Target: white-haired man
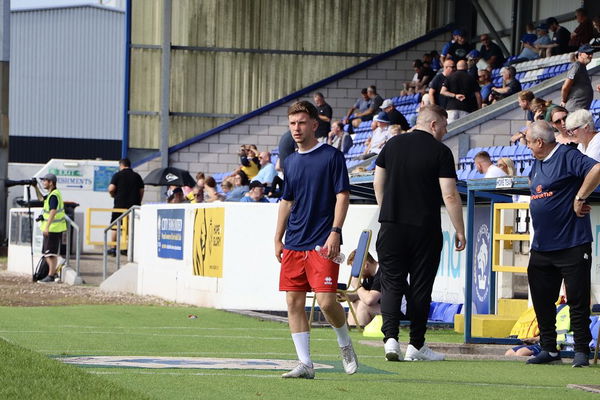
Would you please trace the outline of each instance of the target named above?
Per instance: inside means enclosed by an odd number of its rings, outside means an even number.
[[[535,234],[532,239],[528,271],[528,277],[532,300],[539,326],[542,351],[528,360],[527,364],[546,364],[560,361],[556,340],[556,309],[555,302],[559,295],[562,282],[565,282],[567,299],[570,310],[571,327],[573,331],[575,355],[573,361],[573,367],[589,366],[589,344],[591,337],[589,326],[590,300],[591,245],[593,238],[589,215],[591,208],[587,203],[587,198],[600,183],[600,164],[573,148],[556,143],[552,126],[545,121],[535,121],[527,130],[526,141],[535,158],[529,177],[531,194],[530,211]]]
[[[578,144],[577,148],[584,154],[600,162],[600,137],[595,130],[593,115],[587,110],[581,109],[575,111],[568,115],[565,123],[566,125],[567,132],[574,140]]]

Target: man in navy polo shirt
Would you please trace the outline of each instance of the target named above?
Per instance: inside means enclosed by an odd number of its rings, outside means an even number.
[[[349,179],[343,154],[332,146],[319,142],[315,136],[318,126],[319,115],[317,109],[309,102],[301,101],[291,105],[288,110],[289,125],[292,136],[298,147],[298,151],[288,156],[284,163],[286,181],[279,209],[274,243],[276,257],[281,264],[279,289],[286,292],[289,326],[300,363],[293,370],[282,375],[283,378],[314,379],[314,370],[310,355],[310,333],[305,311],[306,295],[307,291],[314,291],[320,307],[335,331],[342,355],[342,361],[346,373],[354,374],[358,367],[356,356],[348,333],[345,312],[336,299],[339,265],[332,261],[340,252],[341,234],[349,203]],[[326,258],[314,249],[317,245],[323,247],[328,253]],[[282,241],[285,232],[285,246]]]
[[[544,121],[536,121],[527,129],[526,142],[536,159],[529,175],[531,192],[530,209],[534,231],[528,268],[528,277],[532,300],[539,324],[542,351],[536,356],[528,359],[527,364],[539,364],[560,362],[560,356],[557,350],[555,323],[556,319],[556,301],[559,295],[561,284],[564,278],[575,345],[574,367],[588,366],[590,334],[589,326],[590,300],[591,243],[593,239],[589,215],[591,208],[585,200],[600,183],[600,164],[573,148],[556,143],[552,126]]]

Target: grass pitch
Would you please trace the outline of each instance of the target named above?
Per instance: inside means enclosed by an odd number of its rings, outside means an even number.
[[[294,348],[286,325],[258,320],[215,310],[180,307],[126,306],[72,306],[68,307],[0,307],[0,351],[0,399],[38,398],[117,399],[252,399],[313,398],[326,399],[359,398],[380,399],[403,398],[469,399],[474,398],[499,399],[598,398],[595,394],[566,389],[567,384],[599,383],[600,367],[574,369],[568,364],[560,366],[528,366],[522,361],[462,361],[389,363],[383,360],[382,349],[357,344],[363,337],[357,332],[351,332],[361,366],[357,375],[347,376],[343,372],[334,333],[331,329],[314,329],[311,334],[313,361],[334,365],[334,370],[318,370],[315,381],[280,379],[281,371],[263,370],[103,368],[66,366],[52,357],[92,355],[164,356],[266,359],[296,359]],[[433,331],[428,334],[429,341],[462,342],[462,337],[449,331]],[[197,319],[188,319],[190,313],[197,315]],[[406,340],[407,333],[403,331],[400,338]]]

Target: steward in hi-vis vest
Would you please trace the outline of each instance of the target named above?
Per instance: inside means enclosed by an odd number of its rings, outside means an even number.
[[[57,179],[55,175],[50,173],[43,176],[41,180],[43,188],[49,193],[44,197],[37,186],[35,186],[36,193],[39,200],[43,200],[43,207],[42,220],[40,225],[43,235],[43,241],[42,252],[48,265],[49,275],[37,282],[42,283],[52,283],[56,281],[56,274],[58,261],[57,256],[59,256],[63,233],[67,230],[67,226],[63,200],[60,192],[57,188]]]

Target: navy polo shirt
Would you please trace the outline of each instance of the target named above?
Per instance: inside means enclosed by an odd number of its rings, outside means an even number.
[[[531,247],[537,251],[552,251],[566,249],[592,242],[593,240],[589,215],[578,218],[573,209],[573,203],[576,195],[586,175],[597,162],[579,151],[569,146],[557,144],[557,148],[547,161],[535,160],[529,176],[531,184],[530,188],[531,194],[530,209],[534,231],[534,235]]]
[[[324,246],[333,226],[334,212],[338,193],[349,191],[349,179],[344,157],[340,151],[327,144],[319,144],[307,152],[296,152],[287,157],[284,162],[285,182],[282,199],[294,202],[288,221],[285,237],[285,249],[299,251],[314,250],[316,245]]]

